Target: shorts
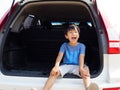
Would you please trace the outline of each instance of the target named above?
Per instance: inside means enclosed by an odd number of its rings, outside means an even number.
[[[68,73],[76,75],[80,77],[79,68],[79,66],[77,65],[70,65],[64,64],[60,66],[59,69],[62,77],[66,74]]]

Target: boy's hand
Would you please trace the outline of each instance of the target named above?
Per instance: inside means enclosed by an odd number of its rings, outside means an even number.
[[[59,66],[55,66],[52,68],[51,75],[55,76],[56,74],[58,77],[59,73]]]
[[[86,78],[90,76],[89,73],[89,69],[86,65],[83,69],[80,69],[80,73],[82,78]]]

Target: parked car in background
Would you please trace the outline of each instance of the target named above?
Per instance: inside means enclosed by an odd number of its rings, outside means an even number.
[[[64,32],[66,25],[71,24],[75,24],[79,26],[80,30],[80,37],[79,41],[86,45],[86,52],[85,63],[90,67],[91,80],[95,82],[99,85],[100,90],[120,90],[120,76],[119,78],[120,68],[119,64],[120,62],[120,37],[118,32],[117,34],[119,28],[111,28],[111,24],[108,19],[98,6],[95,0],[38,0],[22,0],[22,1],[15,3],[9,11],[3,17],[0,22],[0,90],[32,90],[32,88],[37,88],[38,90],[42,90],[43,87],[49,75],[50,71],[54,64],[60,45],[66,40],[64,36]],[[61,80],[58,79],[56,83],[51,90],[83,90],[84,88],[82,83],[82,79],[70,74],[67,75]]]

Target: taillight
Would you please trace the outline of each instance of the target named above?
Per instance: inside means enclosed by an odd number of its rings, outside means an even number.
[[[117,88],[105,88],[102,90],[120,90],[120,87],[115,87]]]
[[[116,42],[114,39],[113,41],[109,41],[109,51],[108,49],[109,54],[120,54],[120,40],[116,40]]]

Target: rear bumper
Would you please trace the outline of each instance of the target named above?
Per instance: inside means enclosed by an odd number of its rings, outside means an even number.
[[[44,78],[28,77],[22,77],[12,76],[8,76],[0,75],[0,89],[3,90],[31,90],[33,88],[37,88],[39,90],[43,90],[43,87],[47,79],[48,78]],[[69,79],[66,78],[62,79],[58,79],[54,85],[52,89],[53,90],[84,90],[84,88],[83,84],[82,79]],[[100,90],[103,90],[103,88],[107,88],[118,87],[120,86],[120,82],[115,83],[101,82],[96,84],[100,85],[99,86]],[[94,82],[94,79],[91,80]]]

